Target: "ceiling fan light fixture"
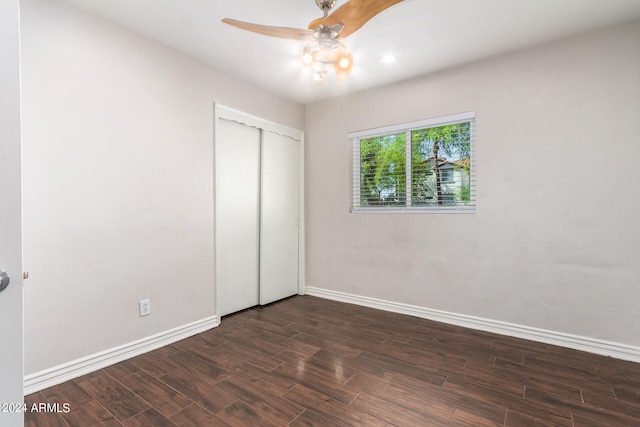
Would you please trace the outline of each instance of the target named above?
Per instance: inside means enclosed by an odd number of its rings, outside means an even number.
[[[305,49],[304,53],[303,54],[302,61],[305,66],[307,66],[311,65],[314,59],[312,53]]]
[[[338,40],[332,37],[316,37],[315,40],[306,44],[303,51],[302,61],[304,65],[313,68],[313,74],[314,80],[319,81],[324,79],[328,74],[330,69],[334,68],[336,72],[344,74],[349,72],[353,64],[353,60],[351,51],[347,44],[341,40]]]

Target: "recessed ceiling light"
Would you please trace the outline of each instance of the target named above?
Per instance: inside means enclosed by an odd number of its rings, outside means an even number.
[[[387,63],[385,64],[390,64],[396,61],[396,56],[391,54],[387,54],[382,57],[382,62]]]

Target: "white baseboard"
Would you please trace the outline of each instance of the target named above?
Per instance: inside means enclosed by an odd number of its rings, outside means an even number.
[[[640,362],[640,347],[569,334],[499,321],[454,313],[356,295],[313,287],[307,287],[307,295],[319,297],[398,313],[436,321],[479,330],[501,334],[564,347],[575,349],[635,362]]]
[[[208,330],[221,324],[217,315],[200,320],[135,341],[85,357],[51,368],[24,376],[24,395],[30,394],[61,383],[133,357],[170,344]]]

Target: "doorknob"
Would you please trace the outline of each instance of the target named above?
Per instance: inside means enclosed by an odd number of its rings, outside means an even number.
[[[6,271],[2,270],[0,270],[0,292],[2,291],[9,285],[10,281],[10,276]]]

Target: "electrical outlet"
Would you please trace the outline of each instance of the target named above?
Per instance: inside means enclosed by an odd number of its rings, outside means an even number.
[[[144,316],[149,315],[151,312],[150,299],[139,300],[139,314],[141,317]]]

